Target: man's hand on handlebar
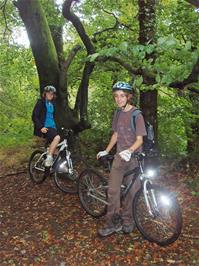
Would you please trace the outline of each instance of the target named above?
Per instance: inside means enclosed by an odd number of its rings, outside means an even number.
[[[132,154],[133,153],[129,150],[128,149],[121,151],[119,154],[122,159],[127,162],[129,162],[131,158]]]
[[[97,159],[99,159],[101,157],[108,155],[108,153],[105,149],[104,151],[100,151],[97,155]]]

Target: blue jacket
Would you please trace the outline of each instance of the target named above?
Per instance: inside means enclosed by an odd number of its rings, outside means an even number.
[[[43,128],[45,123],[46,114],[47,108],[46,110],[45,99],[39,99],[36,104],[33,110],[32,115],[32,120],[34,124],[34,135],[41,137],[43,136],[42,131],[41,133],[41,128]],[[53,116],[55,121],[55,111],[54,112]],[[55,110],[55,107],[54,103],[53,102],[54,110]]]

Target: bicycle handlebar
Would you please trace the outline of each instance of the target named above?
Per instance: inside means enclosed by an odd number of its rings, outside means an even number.
[[[107,154],[109,155],[101,156],[99,159],[100,162],[107,161],[112,161],[114,159],[114,155],[113,155]]]
[[[147,156],[146,155],[146,154],[142,152],[134,152],[136,153],[132,153],[131,157],[133,158],[142,159]],[[112,161],[114,159],[114,155],[112,155],[108,154],[108,155],[103,156],[99,158],[99,161],[103,161],[107,160],[105,161],[109,160],[107,161]]]
[[[135,158],[139,160],[141,160],[146,157],[146,154],[143,152],[134,152],[136,153],[132,153],[131,158]]]
[[[65,138],[66,137],[67,137],[73,134],[73,130],[71,129],[67,129],[63,127],[62,126],[61,131]]]

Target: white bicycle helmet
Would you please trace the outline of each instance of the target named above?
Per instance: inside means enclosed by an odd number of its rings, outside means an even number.
[[[56,88],[54,86],[50,85],[44,87],[44,92],[51,92],[56,93]]]
[[[118,81],[118,82],[114,84],[112,90],[114,91],[118,90],[122,90],[130,92],[132,92],[132,87],[129,83]]]

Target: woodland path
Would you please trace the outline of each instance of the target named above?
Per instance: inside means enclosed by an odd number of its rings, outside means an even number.
[[[56,188],[53,181],[49,177],[42,185],[35,185],[29,180],[28,175],[24,173],[12,176],[5,176],[0,178],[0,189],[1,187],[0,199],[0,265],[50,265],[54,266],[81,265],[175,265],[199,265],[199,197],[191,195],[191,190],[185,183],[186,176],[176,172],[166,180],[168,186],[178,192],[178,196],[183,210],[183,218],[184,220],[183,231],[179,239],[173,244],[165,248],[160,247],[143,239],[137,231],[129,235],[117,234],[104,239],[97,238],[96,231],[100,221],[88,216],[81,207],[79,200],[77,195],[72,195],[64,194]],[[5,169],[0,169],[1,177],[4,173]]]

